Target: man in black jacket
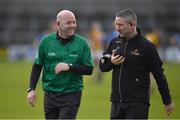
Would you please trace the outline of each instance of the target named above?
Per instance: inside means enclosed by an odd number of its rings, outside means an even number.
[[[171,100],[171,96],[169,90],[167,81],[165,76],[163,73],[162,63],[154,45],[152,44],[141,35],[140,31],[137,27],[137,17],[133,10],[128,9],[120,11],[116,14],[115,20],[115,24],[116,30],[120,33],[119,37],[113,39],[108,47],[108,49],[104,52],[99,64],[102,72],[107,72],[113,69],[112,78],[112,89],[111,100],[112,104],[111,109],[111,119],[118,119],[120,118],[133,119],[137,118],[146,119],[148,118],[149,107],[150,91],[150,71],[153,75],[156,80],[161,97],[167,113],[169,116],[173,112],[174,108],[174,104]]]

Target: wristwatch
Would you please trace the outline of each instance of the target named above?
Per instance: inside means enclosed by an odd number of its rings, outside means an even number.
[[[31,92],[30,91],[35,89],[29,88],[28,88],[27,92]]]
[[[72,64],[68,64],[69,67],[69,71],[72,67]]]

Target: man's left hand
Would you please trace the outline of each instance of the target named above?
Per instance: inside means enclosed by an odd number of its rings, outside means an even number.
[[[55,70],[56,75],[57,74],[63,71],[68,71],[69,69],[69,65],[65,63],[60,63],[56,65]]]
[[[174,103],[170,103],[172,104],[165,105],[165,109],[168,116],[173,113],[174,109],[175,108]]]

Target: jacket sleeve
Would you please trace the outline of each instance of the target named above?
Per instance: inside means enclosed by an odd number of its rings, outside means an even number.
[[[102,72],[106,72],[110,71],[113,67],[114,66],[112,62],[111,63],[111,59],[112,49],[111,51],[112,46],[112,42],[111,41],[110,45],[109,45],[107,50],[105,51],[100,59],[99,64],[100,69]]]
[[[147,59],[148,63],[147,61],[149,69],[152,73],[156,81],[158,88],[159,91],[161,95],[163,103],[164,104],[166,105],[171,103],[172,102],[171,99],[170,91],[169,90],[167,80],[165,75],[164,74],[164,70],[162,66],[163,64],[161,60],[155,47],[156,46],[150,45],[152,46],[148,47],[148,51],[147,55],[148,55]]]

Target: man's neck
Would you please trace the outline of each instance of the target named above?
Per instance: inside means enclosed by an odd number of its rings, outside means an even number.
[[[137,30],[135,30],[137,29],[133,30],[131,34],[127,37],[128,40],[134,37],[138,34]]]
[[[59,37],[63,39],[64,40],[65,40],[69,38],[65,35],[59,30],[58,29],[58,33]]]

